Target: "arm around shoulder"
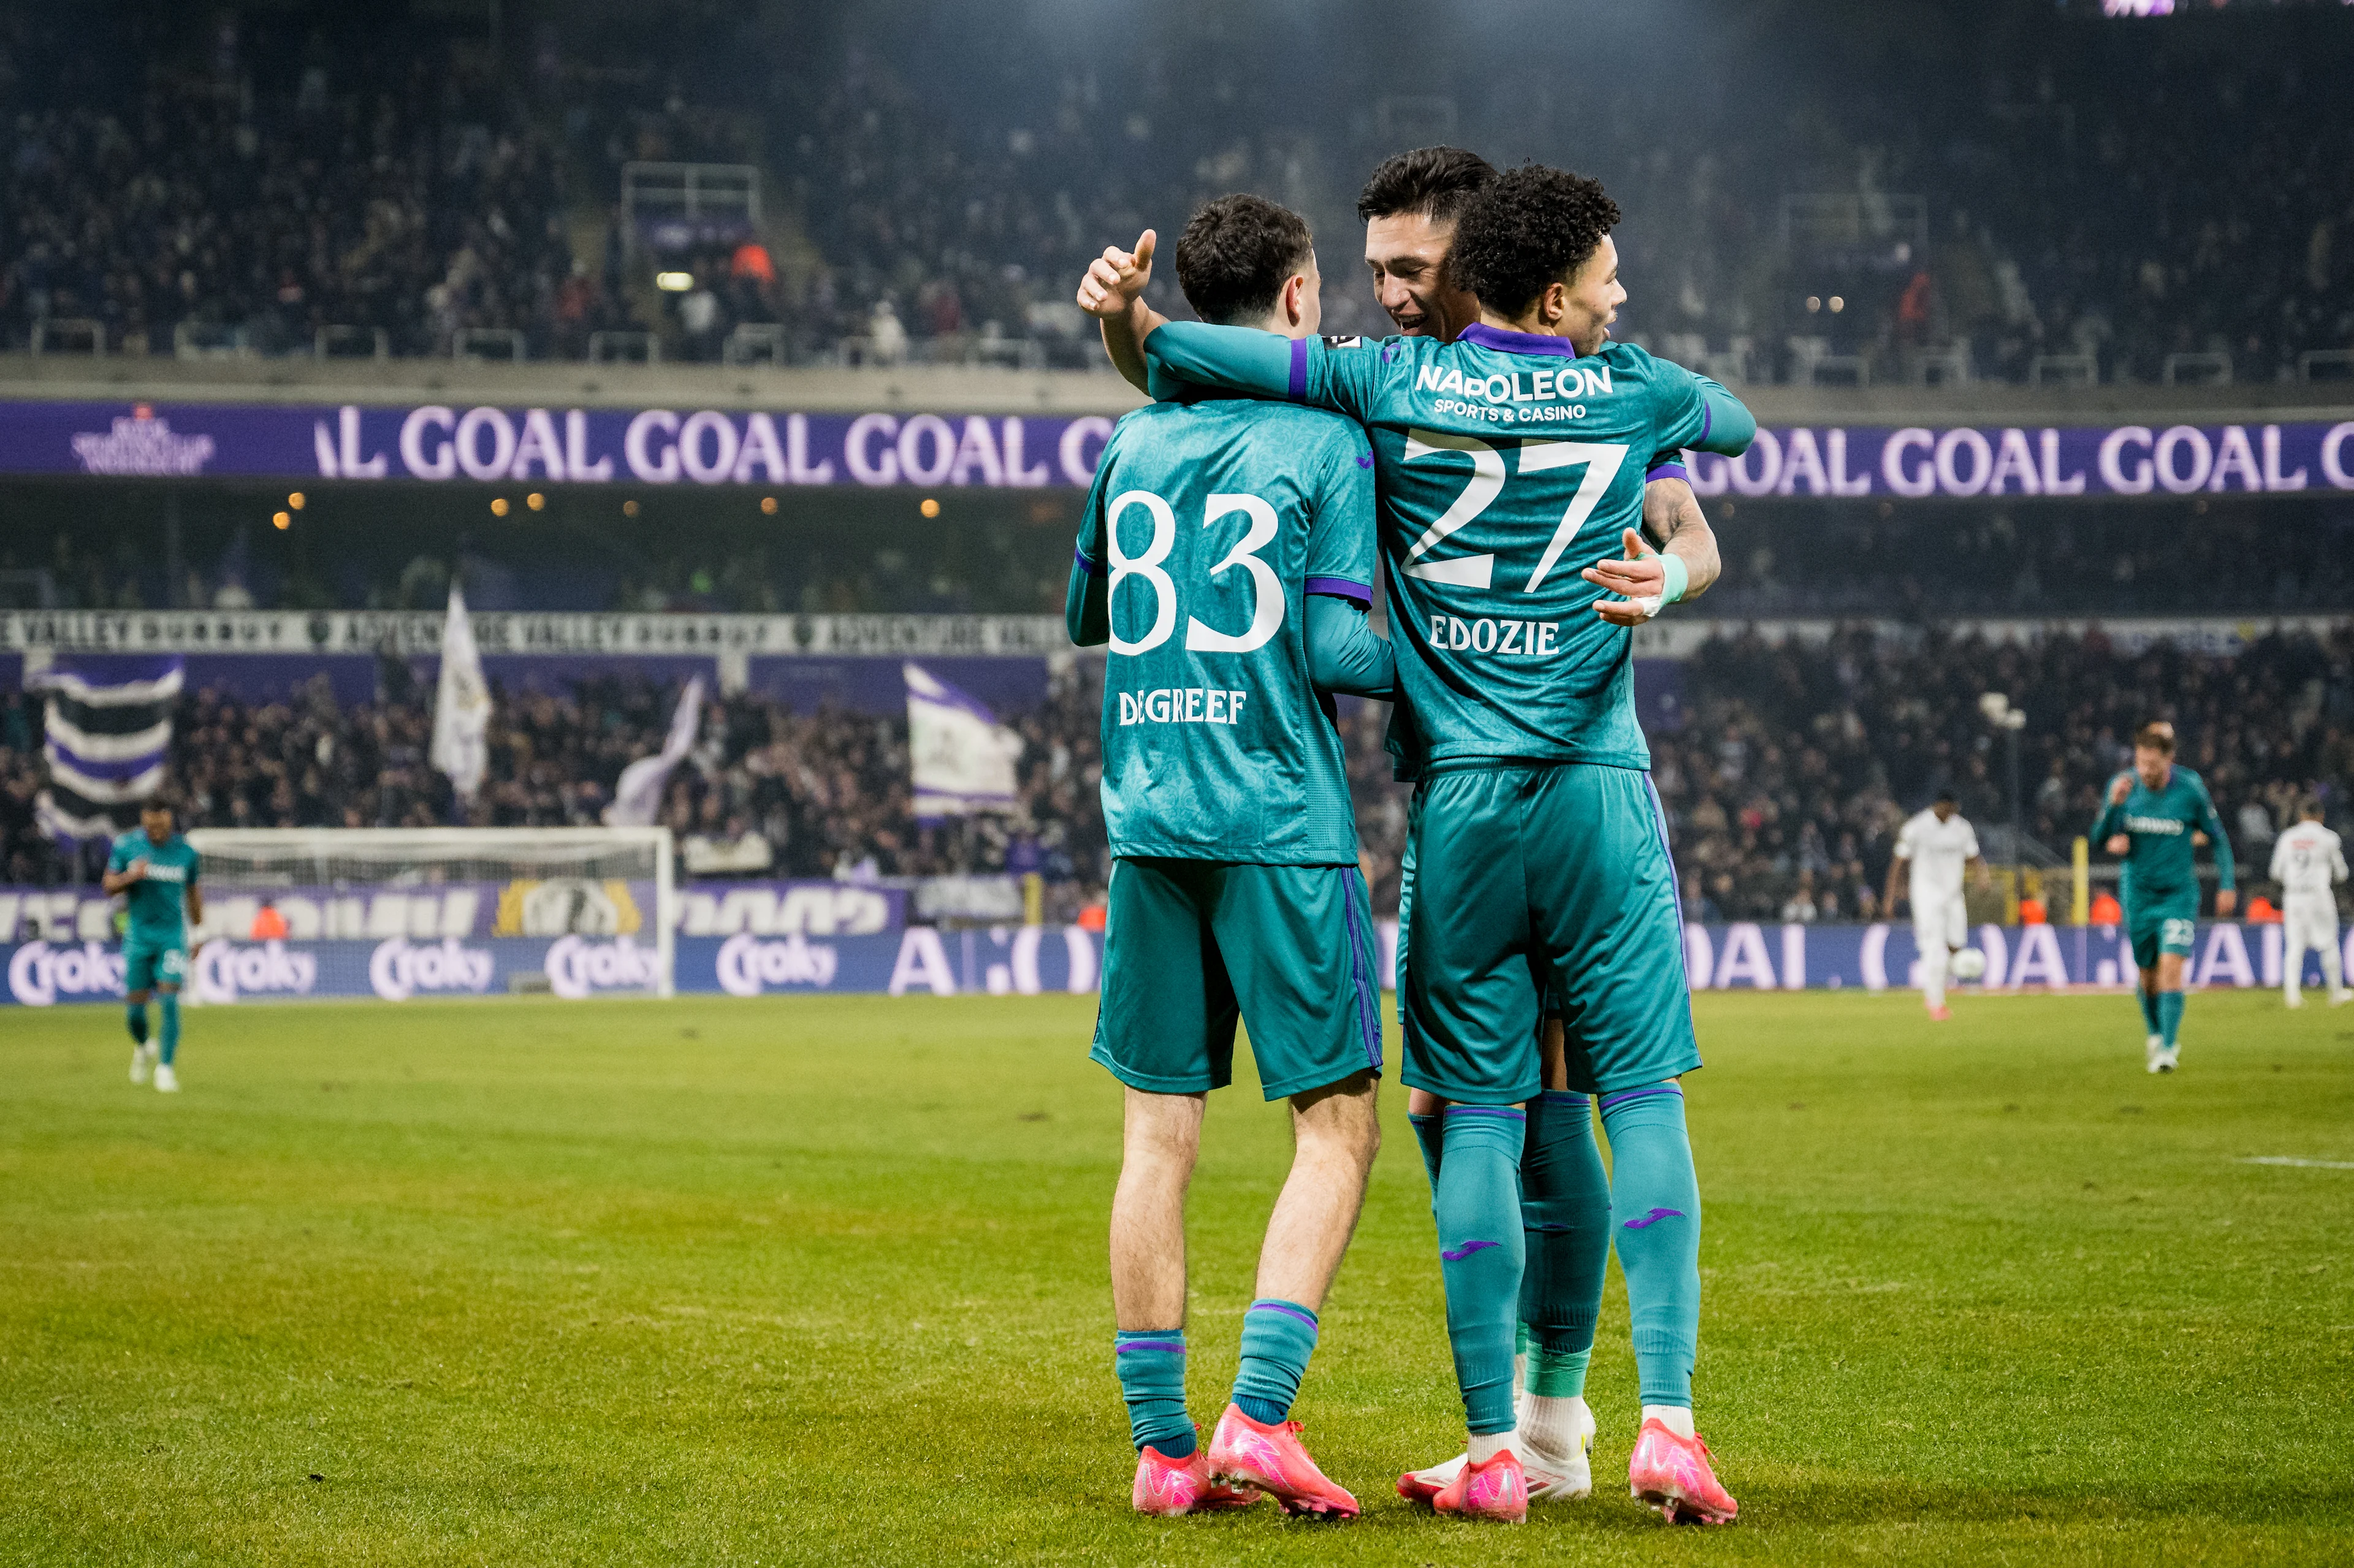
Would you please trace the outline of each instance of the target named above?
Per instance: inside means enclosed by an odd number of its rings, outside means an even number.
[[[1272,399],[1297,397],[1294,357],[1304,369],[1306,346],[1303,343],[1254,328],[1170,322],[1155,326],[1142,341],[1144,355],[1150,369],[1189,383]]]

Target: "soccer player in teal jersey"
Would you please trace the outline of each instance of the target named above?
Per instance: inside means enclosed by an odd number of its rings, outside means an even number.
[[[1123,1167],[1110,1227],[1119,1371],[1139,1454],[1134,1506],[1161,1515],[1242,1505],[1264,1489],[1293,1512],[1352,1518],[1357,1499],[1321,1475],[1287,1416],[1318,1335],[1318,1314],[1353,1227],[1378,1140],[1374,1097],[1382,1060],[1373,932],[1331,692],[1389,696],[1395,679],[1387,644],[1367,624],[1374,573],[1373,461],[1359,426],[1333,415],[1228,397],[1185,397],[1129,413],[1108,441],[1086,509],[1066,610],[1075,641],[1108,645],[1103,715],[1103,802],[1112,855],[1102,995],[1092,1054],[1127,1086]],[[1182,1208],[1208,1091],[1228,1083],[1237,1018],[1246,1024],[1265,1095],[1291,1100],[1296,1160],[1269,1223],[1232,1397],[1204,1453],[1186,1413],[1183,1384],[1186,1285]],[[1254,196],[1228,196],[1196,214],[1177,248],[1179,280],[1197,313],[1276,344],[1313,332],[1321,313],[1311,236],[1298,216]]]
[[[2202,779],[2193,771],[2175,764],[2174,727],[2163,720],[2143,725],[2135,736],[2134,767],[2115,779],[2089,836],[2123,859],[2122,895],[2132,953],[2138,974],[2137,994],[2146,1027],[2146,1069],[2152,1074],[2171,1073],[2179,1065],[2179,1033],[2185,1003],[2185,963],[2195,938],[2200,900],[2194,853],[2200,841],[2211,843],[2220,883],[2215,907],[2218,917],[2231,916],[2236,905],[2235,863],[2231,842]]]
[[[1549,1001],[1541,1048],[1544,1096],[1536,1103],[1522,1158],[1522,1186],[1527,1252],[1517,1334],[1521,1348],[1517,1429],[1531,1501],[1578,1499],[1591,1491],[1590,1449],[1597,1425],[1583,1396],[1609,1251],[1607,1178],[1595,1140],[1590,1098],[1569,1090],[1560,1005]],[[1365,225],[1363,252],[1379,303],[1403,335],[1449,342],[1479,317],[1479,301],[1452,277],[1447,264],[1458,221],[1473,198],[1497,176],[1492,164],[1466,149],[1432,145],[1393,155],[1373,171],[1360,195],[1356,211]],[[1140,338],[1160,319],[1140,298],[1150,274],[1154,235],[1147,229],[1131,253],[1110,248],[1091,268],[1079,302],[1099,314],[1108,357],[1140,389],[1151,389]],[[1681,450],[1656,454],[1645,473],[1644,529],[1662,547],[1713,561],[1715,544],[1689,482]],[[1443,1102],[1425,1088],[1409,1088],[1409,1116],[1430,1175],[1436,1180],[1444,1131]],[[1401,856],[1396,973],[1409,969],[1416,842],[1409,833]],[[1461,1470],[1461,1457],[1412,1474],[1402,1483],[1411,1497],[1435,1496]],[[1104,312],[1120,299],[1127,310]]]
[[[1630,1489],[1665,1511],[1719,1522],[1735,1515],[1691,1425],[1691,1370],[1696,1346],[1698,1202],[1677,1077],[1696,1065],[1673,873],[1632,698],[1628,630],[1716,574],[1713,548],[1652,554],[1638,536],[1644,455],[1686,447],[1740,453],[1755,422],[1731,396],[1606,334],[1624,293],[1608,233],[1618,211],[1592,180],[1532,165],[1497,177],[1458,221],[1449,264],[1480,301],[1481,319],[1447,345],[1426,339],[1302,341],[1287,346],[1210,325],[1155,324],[1143,347],[1159,373],[1344,411],[1368,427],[1375,452],[1400,694],[1396,745],[1420,768],[1413,826],[1418,864],[1405,990],[1405,1081],[1445,1102],[1435,1199],[1458,1374],[1469,1426],[1469,1463],[1431,1501],[1443,1510],[1498,1519],[1525,1515],[1525,1478],[1513,1451],[1512,1333],[1525,1249],[1518,1187],[1527,1101],[1543,1105],[1538,1023],[1548,997],[1563,1007],[1570,1087],[1596,1097],[1617,1158],[1611,1232],[1628,1281],[1646,1418],[1630,1463]]]
[[[188,973],[187,925],[202,922],[201,856],[175,829],[171,805],[158,798],[142,807],[141,827],[114,840],[101,884],[106,895],[125,895],[129,922],[123,946],[128,1029],[134,1044],[130,1077],[134,1084],[146,1083],[152,1065],[154,1086],[160,1092],[177,1092],[175,1056],[180,1035],[178,995]],[[161,1026],[158,1044],[150,1044],[147,1004],[152,990],[160,996]]]

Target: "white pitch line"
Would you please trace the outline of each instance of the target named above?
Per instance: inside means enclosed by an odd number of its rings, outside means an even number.
[[[2323,1160],[2285,1156],[2243,1157],[2235,1162],[2259,1165],[2337,1170],[2354,1170],[2354,1161]]]

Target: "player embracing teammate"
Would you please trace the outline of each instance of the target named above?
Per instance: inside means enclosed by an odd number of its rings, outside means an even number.
[[[1126,1085],[1124,1160],[1110,1226],[1119,1373],[1139,1455],[1132,1498],[1139,1510],[1163,1515],[1246,1506],[1265,1490],[1292,1513],[1346,1518],[1359,1512],[1355,1498],[1322,1476],[1287,1415],[1319,1335],[1318,1311],[1352,1231],[1379,1139],[1374,1095],[1382,1064],[1377,957],[1331,692],[1389,696],[1394,678],[1389,646],[1367,626],[1374,577],[1372,461],[1360,428],[1331,414],[1187,395],[1127,415],[1106,446],[1083,522],[1066,614],[1076,642],[1108,646],[1103,715],[1103,800],[1112,855],[1101,1008],[1092,1054]],[[1186,1411],[1184,1204],[1208,1092],[1228,1082],[1237,1019],[1246,1023],[1266,1097],[1290,1099],[1296,1160],[1268,1225],[1231,1400],[1204,1452]],[[1277,344],[1313,333],[1320,319],[1319,282],[1310,229],[1295,214],[1254,196],[1231,196],[1196,215],[1176,251],[1180,284],[1199,315]]]
[[[1650,458],[1691,445],[1739,454],[1755,422],[1723,389],[1606,336],[1618,302],[1614,206],[1592,180],[1534,165],[1494,177],[1464,209],[1440,266],[1477,301],[1479,317],[1454,339],[1325,340],[1142,318],[1137,332],[1157,382],[1216,387],[1345,413],[1370,437],[1398,671],[1393,749],[1417,783],[1408,830],[1417,872],[1403,939],[1404,1077],[1434,1113],[1416,1119],[1432,1180],[1448,1325],[1469,1437],[1462,1462],[1403,1478],[1400,1490],[1462,1516],[1517,1521],[1530,1495],[1516,1406],[1515,1325],[1531,1324],[1557,1382],[1530,1393],[1530,1438],[1543,1430],[1583,1469],[1582,1379],[1612,1244],[1628,1277],[1644,1408],[1629,1489],[1670,1516],[1727,1521],[1736,1513],[1691,1425],[1691,1379],[1697,1341],[1699,1202],[1678,1077],[1697,1065],[1672,864],[1632,698],[1629,629],[1714,579],[1717,556],[1703,526],[1654,554],[1638,535]],[[1080,292],[1084,307],[1134,321],[1143,259],[1111,253]],[[1588,1107],[1596,1100],[1617,1168],[1605,1178]],[[1545,1050],[1548,1013],[1564,1022],[1558,1054]]]

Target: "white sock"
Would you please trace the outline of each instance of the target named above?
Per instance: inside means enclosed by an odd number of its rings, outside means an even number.
[[[2345,990],[2341,955],[2335,941],[2320,944],[2321,964],[2325,981],[2333,995],[2341,992]],[[2298,960],[2301,968],[2302,954]]]
[[[1947,952],[1942,946],[1934,945],[1921,955],[1922,976],[1925,1004],[1932,1010],[1944,1006],[1946,999],[1946,981],[1949,959]]]
[[[1469,1463],[1474,1466],[1484,1465],[1498,1453],[1506,1449],[1518,1450],[1518,1436],[1516,1429],[1492,1435],[1469,1434],[1467,1453]]]
[[[1585,1433],[1591,1429],[1585,1419],[1586,1404],[1582,1396],[1544,1397],[1530,1395],[1517,1426],[1527,1445],[1528,1453],[1522,1455],[1525,1461],[1532,1454],[1565,1461],[1577,1457]]]
[[[1696,1431],[1691,1408],[1684,1406],[1645,1404],[1640,1411],[1643,1423],[1658,1420],[1677,1436],[1688,1439],[1695,1436]]]

